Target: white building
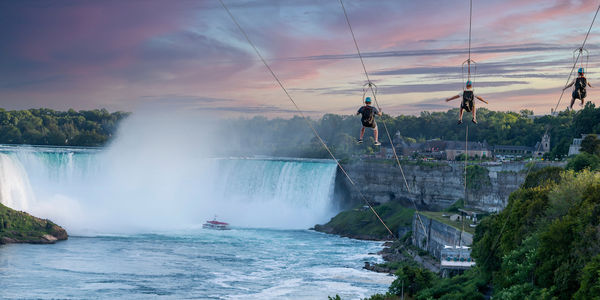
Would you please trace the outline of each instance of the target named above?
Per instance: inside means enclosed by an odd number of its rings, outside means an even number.
[[[466,270],[472,268],[476,263],[471,257],[471,248],[466,246],[451,246],[445,245],[441,251],[440,266],[440,270],[442,274],[442,277],[449,277],[453,274],[460,274]]]
[[[581,143],[582,141],[588,134],[582,134],[582,137],[580,138],[574,138],[572,143],[569,148],[568,156],[571,156],[579,154],[580,152]]]

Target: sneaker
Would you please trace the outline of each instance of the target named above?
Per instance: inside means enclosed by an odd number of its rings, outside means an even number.
[[[475,124],[477,124],[477,120],[475,119],[474,119],[471,121]]]
[[[362,139],[358,139],[357,143],[360,144],[364,143],[363,142],[363,140]]]
[[[376,146],[380,146],[382,144],[378,141],[377,141],[373,144]]]
[[[462,120],[458,120],[457,125],[463,124],[462,123],[463,121]]]

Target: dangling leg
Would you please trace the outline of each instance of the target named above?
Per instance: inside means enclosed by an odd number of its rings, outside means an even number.
[[[472,118],[473,116],[472,121],[473,123],[477,124],[476,114],[476,110],[474,106],[473,108],[472,111]]]
[[[363,138],[365,130],[365,128],[363,125],[360,132],[360,137],[358,141],[359,144],[363,142]]]
[[[375,142],[376,145],[379,144],[378,137],[378,128],[376,124],[375,127],[374,126],[373,131]]]
[[[463,114],[464,110],[465,109],[461,107],[460,109],[459,116],[458,124],[461,124],[462,122]]]
[[[569,108],[572,109],[574,102],[575,102],[575,98],[572,98]]]

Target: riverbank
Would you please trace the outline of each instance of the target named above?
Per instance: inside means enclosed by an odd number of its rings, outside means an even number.
[[[379,264],[372,264],[366,261],[363,268],[374,272],[381,273],[395,274],[398,269],[406,265],[417,265],[434,273],[439,273],[440,269],[439,261],[425,252],[411,245],[410,238],[403,240],[390,241],[383,244],[384,248],[376,254],[383,256],[382,259],[386,262]]]
[[[48,220],[35,217],[23,212],[14,210],[1,204],[0,205],[0,244],[22,243],[43,244],[51,244],[59,241],[68,239],[68,234],[63,228]]]
[[[368,206],[364,205],[355,207],[349,210],[343,211],[334,217],[328,222],[322,225],[315,225],[313,229],[320,232],[337,235],[350,238],[364,240],[388,241],[394,239],[387,230],[380,222]],[[374,205],[373,208],[386,224],[391,231],[398,237],[402,237],[411,230],[412,218],[414,214],[414,210],[403,206],[397,202],[388,202],[380,205]]]
[[[341,212],[324,225],[315,225],[314,230],[325,233],[361,240],[369,240],[386,241],[383,249],[375,254],[381,255],[385,263],[381,264],[365,263],[365,269],[381,273],[394,274],[398,268],[407,263],[416,263],[435,273],[439,272],[439,262],[424,251],[412,245],[412,238],[411,234],[414,210],[403,206],[397,202],[388,202],[372,207],[395,235],[391,236],[387,230],[380,222],[368,206],[362,206]]]

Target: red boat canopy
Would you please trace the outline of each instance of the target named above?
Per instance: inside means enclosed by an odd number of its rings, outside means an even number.
[[[211,224],[218,225],[229,225],[229,224],[225,222],[213,221],[208,221],[206,222]]]

